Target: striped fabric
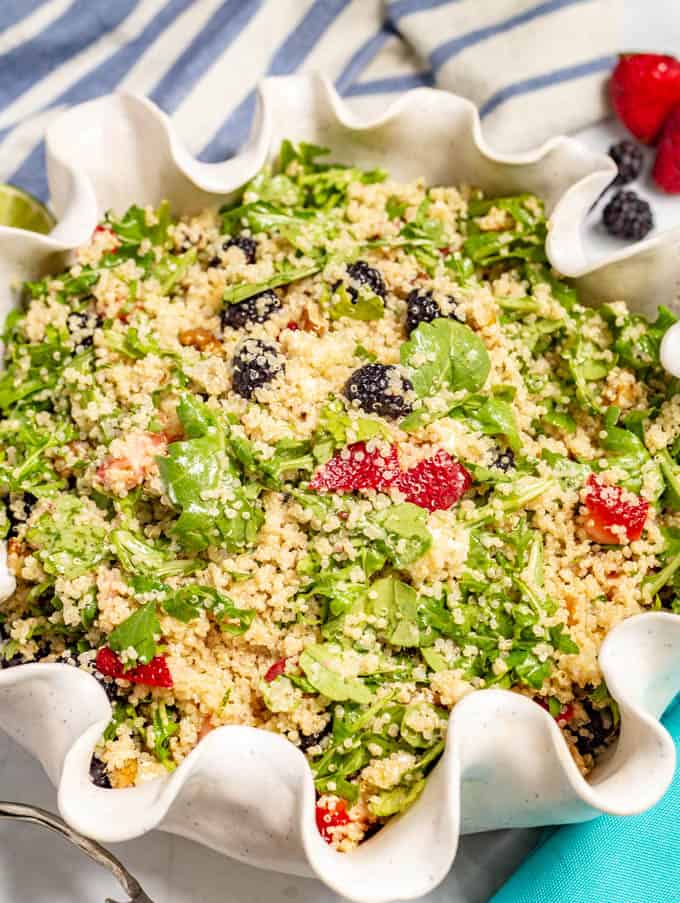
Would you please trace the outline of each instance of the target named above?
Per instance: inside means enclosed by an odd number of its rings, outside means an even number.
[[[236,152],[248,134],[255,103],[255,85],[263,75],[284,75],[303,69],[322,69],[359,112],[378,113],[400,92],[419,85],[436,85],[469,97],[479,105],[487,138],[501,150],[525,148],[556,132],[575,129],[601,117],[605,111],[601,85],[614,59],[617,0],[296,0],[3,0],[0,6],[0,181],[11,181],[44,198],[47,193],[42,135],[53,118],[66,107],[121,88],[147,95],[172,116],[189,149],[206,161],[220,160]]]

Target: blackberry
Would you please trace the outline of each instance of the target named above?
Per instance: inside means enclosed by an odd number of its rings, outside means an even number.
[[[359,286],[365,286],[372,292],[384,300],[387,293],[387,289],[382,276],[378,270],[371,266],[365,261],[359,260],[346,266],[347,273],[351,280],[359,284]],[[358,296],[358,291],[355,286],[349,285],[346,290],[354,302]]]
[[[410,335],[413,330],[423,322],[431,322],[436,319],[446,317],[460,321],[456,311],[456,303],[454,299],[450,298],[451,308],[449,314],[444,314],[439,304],[430,293],[420,293],[416,288],[407,296],[406,332]]]
[[[227,250],[231,247],[237,247],[242,251],[246,259],[246,264],[252,264],[256,262],[257,243],[254,239],[247,236],[243,236],[239,235],[231,238],[224,242],[222,246],[223,250]]]
[[[0,670],[3,670],[7,668],[12,667],[23,664],[24,660],[23,656],[19,653],[15,653],[13,656],[8,659],[1,655],[0,656]],[[1,648],[0,652],[2,652]]]
[[[283,367],[279,354],[273,345],[257,339],[246,339],[236,351],[233,360],[232,384],[235,392],[244,398],[250,399],[255,391],[270,382],[282,371]]]
[[[596,709],[587,699],[581,701],[589,719],[589,723],[573,729],[576,741],[576,747],[581,755],[594,754],[600,749],[612,742],[616,733],[610,709]]]
[[[637,178],[641,171],[643,163],[643,153],[640,147],[632,141],[628,140],[623,140],[609,148],[609,154],[616,164],[618,168],[618,173],[613,181],[612,185],[622,185],[630,182]]]
[[[648,202],[638,196],[635,192],[619,190],[605,207],[603,213],[603,223],[608,232],[614,236],[630,240],[639,240],[645,237],[653,227],[653,218],[651,208]]]
[[[83,349],[93,345],[95,330],[102,325],[102,321],[95,313],[73,312],[68,315],[66,322],[68,331],[73,340],[76,349]]]
[[[507,472],[515,467],[515,460],[514,453],[509,449],[504,450],[499,450],[496,456],[492,462],[491,466],[504,472]]]
[[[111,783],[106,766],[103,761],[96,756],[93,755],[90,764],[90,776],[92,783],[101,788],[106,789],[111,789]]]
[[[397,417],[404,416],[411,412],[412,406],[405,396],[414,389],[411,382],[401,374],[396,366],[377,363],[369,363],[356,370],[345,384],[344,395],[351,402],[356,402],[361,409],[368,413],[375,413],[384,417]]]
[[[303,751],[305,751],[311,747],[315,746],[331,733],[332,727],[332,719],[329,719],[324,728],[322,728],[319,732],[310,735],[304,734],[300,734],[300,739],[299,748]]]
[[[38,500],[36,496],[29,492],[20,492],[10,494],[10,502],[7,508],[7,514],[10,525],[9,532],[10,537],[16,535],[20,524],[26,522],[30,516],[32,509]]]
[[[281,300],[273,290],[269,289],[235,304],[227,304],[221,315],[221,323],[223,328],[230,327],[236,329],[245,327],[248,323],[264,323],[273,313],[281,308]]]

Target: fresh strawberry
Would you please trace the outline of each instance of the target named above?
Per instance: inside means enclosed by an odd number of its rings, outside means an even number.
[[[264,675],[264,680],[267,682],[273,682],[278,677],[285,673],[287,658],[284,657],[273,664],[270,667]]]
[[[555,718],[556,721],[560,727],[564,726],[566,724],[571,721],[574,715],[574,710],[572,704],[566,704],[561,711]]]
[[[350,820],[347,810],[346,803],[343,799],[338,799],[333,809],[321,803],[317,803],[316,808],[316,823],[319,831],[324,840],[328,843],[332,843],[333,837],[331,829],[338,826],[348,824]]]
[[[585,530],[593,541],[603,544],[620,544],[637,540],[641,536],[650,504],[645,500],[630,493],[618,486],[607,484],[592,474],[588,478],[584,500],[588,513],[585,523]]]
[[[406,496],[407,501],[432,511],[448,509],[459,500],[472,484],[472,477],[468,471],[445,451],[440,449],[433,457],[423,460],[399,476],[394,486]]]
[[[657,185],[664,191],[670,194],[680,193],[680,104],[675,106],[668,116],[662,130],[653,170],[653,177]]]
[[[103,675],[149,686],[168,688],[173,687],[173,681],[166,660],[163,656],[156,656],[149,662],[126,671],[122,662],[117,654],[108,647],[102,647],[97,651],[96,662],[96,667]]]
[[[610,98],[617,115],[636,138],[645,143],[653,143],[658,135],[669,112],[680,100],[680,62],[671,56],[655,54],[622,54],[613,72],[609,85]]]
[[[562,727],[569,722],[573,717],[574,713],[573,704],[567,704],[563,706],[558,714],[552,716],[559,726]],[[534,701],[546,711],[550,713],[548,701],[541,697],[535,697]]]
[[[400,474],[396,446],[392,445],[386,453],[375,449],[369,451],[363,441],[351,445],[337,453],[317,471],[310,483],[312,489],[323,492],[343,492],[364,489],[386,490]]]

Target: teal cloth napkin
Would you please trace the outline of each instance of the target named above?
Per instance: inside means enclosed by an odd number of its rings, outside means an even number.
[[[603,816],[587,823],[568,826],[547,834],[546,838],[489,903],[680,903],[680,764],[672,784],[664,798],[648,812],[632,817]],[[680,761],[680,697],[677,697],[662,721],[674,738]]]

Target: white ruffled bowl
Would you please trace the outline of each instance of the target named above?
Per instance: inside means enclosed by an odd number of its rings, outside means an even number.
[[[654,804],[666,790],[675,769],[674,744],[657,719],[680,687],[680,618],[668,613],[646,613],[629,619],[611,632],[599,655],[602,672],[621,711],[621,737],[587,781],[580,774],[553,719],[532,701],[507,691],[485,689],[465,698],[452,713],[446,751],[414,806],[351,854],[338,854],[323,841],[315,826],[313,780],[303,754],[281,736],[247,727],[227,726],[211,732],[172,774],[139,787],[115,790],[99,789],[89,781],[89,758],[112,713],[106,695],[93,677],[65,665],[33,664],[0,671],[0,726],[39,760],[59,790],[59,810],[72,827],[104,843],[130,839],[156,828],[190,838],[252,865],[302,875],[312,874],[343,895],[361,903],[382,903],[419,897],[441,881],[452,864],[460,834],[497,828],[575,822],[604,813],[635,814]],[[47,134],[47,161],[52,203],[60,221],[48,237],[0,226],[0,314],[17,302],[8,285],[37,277],[59,265],[64,253],[87,241],[105,209],[123,210],[132,202],[156,205],[167,197],[176,213],[189,213],[224,201],[252,177],[286,137],[329,145],[337,159],[386,168],[399,180],[424,175],[429,183],[478,185],[490,193],[534,192],[544,198],[552,218],[547,251],[557,270],[576,278],[583,297],[594,302],[625,298],[635,308],[652,315],[660,302],[678,310],[676,295],[680,273],[680,229],[626,249],[595,269],[587,269],[581,229],[587,210],[614,175],[614,163],[568,138],[554,138],[535,151],[511,156],[493,154],[482,139],[477,111],[469,102],[444,92],[421,88],[402,97],[377,121],[358,121],[323,78],[310,76],[267,80],[261,87],[257,119],[251,139],[238,157],[220,164],[200,163],[181,145],[168,118],[149,101],[126,95],[109,96],[77,107],[61,116]],[[669,371],[680,374],[680,330],[672,328],[663,343],[663,362]],[[12,593],[14,582],[0,558],[0,599]]]

